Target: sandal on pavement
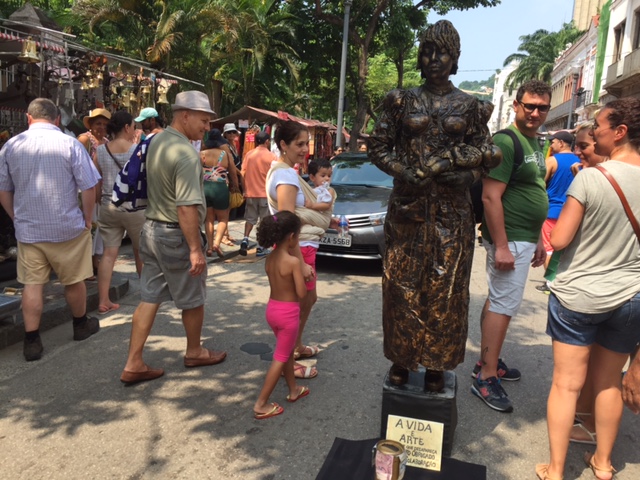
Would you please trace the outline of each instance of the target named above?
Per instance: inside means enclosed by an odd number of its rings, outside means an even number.
[[[270,411],[263,413],[259,413],[254,411],[254,418],[260,420],[269,418],[282,414],[284,410],[280,405],[274,402],[269,405],[272,405],[272,409]]]
[[[603,468],[596,466],[593,461],[594,455],[589,452],[585,452],[583,459],[587,466],[591,469],[593,473],[595,478],[599,480],[608,480],[612,479],[614,475],[617,471],[612,466],[608,468]],[[604,479],[598,476],[597,471],[604,472],[613,474],[608,479]]]
[[[305,386],[302,386],[299,391],[297,396],[296,397],[292,399],[290,395],[287,395],[286,399],[288,403],[293,403],[302,398],[307,396],[310,392],[309,388]]]
[[[590,431],[581,423],[576,423],[572,428],[569,441],[573,443],[591,445],[596,445],[596,433]],[[585,435],[589,438],[580,438],[581,436],[584,437]]]
[[[215,251],[218,256],[218,257],[222,258],[224,257],[224,253],[222,251],[219,246],[214,246],[216,245],[212,246],[212,251]]]
[[[223,238],[220,242],[228,246],[235,246],[235,242],[229,238]]]
[[[294,367],[294,374],[295,378],[302,379],[309,379],[314,378],[319,374],[315,366],[306,366],[295,362]],[[281,376],[284,376],[284,370],[281,374]]]
[[[207,249],[206,252],[206,256],[208,257],[212,257],[213,255],[213,249]]]
[[[316,356],[319,352],[320,351],[318,346],[303,346],[302,350],[299,351],[297,350],[294,351],[294,359],[298,360],[296,359],[303,358],[301,359],[310,358]]]
[[[562,480],[562,476],[560,479],[555,479],[547,475],[548,470],[550,465],[546,464],[537,464],[535,469],[537,477],[540,480]]]
[[[108,313],[116,310],[120,308],[120,304],[113,304],[111,305],[113,306],[109,307],[103,305],[99,305],[98,310],[98,314],[100,315],[104,315]]]

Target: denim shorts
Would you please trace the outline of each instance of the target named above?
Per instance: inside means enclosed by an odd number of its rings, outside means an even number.
[[[640,341],[640,292],[615,310],[605,313],[591,314],[576,312],[564,307],[553,293],[551,293],[548,306],[548,319],[546,333],[555,340],[566,344],[578,346],[589,346],[595,343],[616,353],[629,354],[633,352]]]

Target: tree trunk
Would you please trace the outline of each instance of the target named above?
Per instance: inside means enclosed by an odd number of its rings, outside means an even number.
[[[361,132],[364,127],[368,109],[368,101],[366,96],[365,85],[368,72],[368,44],[362,44],[359,49],[358,54],[358,76],[356,88],[356,100],[357,104],[356,115],[352,127],[348,151],[357,151],[357,141]]]
[[[404,51],[399,54],[399,57],[396,62],[396,66],[398,75],[398,79],[397,88],[401,88],[403,87],[404,65],[405,55]]]
[[[221,81],[217,80],[212,80],[211,83],[212,109],[220,116],[222,100],[222,89],[223,85]]]

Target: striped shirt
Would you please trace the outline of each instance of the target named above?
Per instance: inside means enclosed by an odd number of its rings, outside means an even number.
[[[17,241],[24,243],[50,242],[55,243],[67,241],[77,237],[86,227],[83,214],[79,206],[78,192],[90,189],[98,183],[100,176],[83,145],[75,139],[63,133],[54,125],[47,122],[37,122],[31,124],[28,130],[10,139],[0,151],[0,191],[14,192],[14,223]]]

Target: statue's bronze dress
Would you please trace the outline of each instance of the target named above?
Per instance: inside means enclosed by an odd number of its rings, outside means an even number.
[[[447,90],[434,93],[424,86],[410,90],[394,90],[386,96],[383,112],[369,140],[370,159],[381,169],[395,178],[385,223],[386,252],[384,257],[383,306],[384,354],[391,362],[415,370],[419,363],[429,369],[441,371],[452,369],[464,360],[468,321],[469,283],[474,249],[475,229],[468,183],[460,187],[437,182],[437,174],[429,173],[436,159],[449,161],[448,172],[471,171],[476,179],[494,165],[496,154],[486,125],[493,106],[464,93],[450,85]],[[434,178],[419,186],[402,180],[402,173],[407,167]]]

